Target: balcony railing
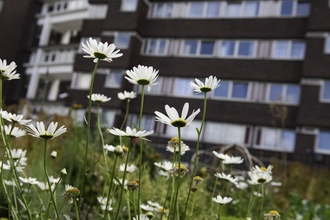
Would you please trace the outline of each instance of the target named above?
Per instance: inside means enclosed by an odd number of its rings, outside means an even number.
[[[59,13],[77,10],[83,9],[87,9],[88,7],[88,0],[69,0],[67,1],[60,1],[48,3],[45,3],[42,10],[42,14],[55,13]]]
[[[37,56],[37,52],[32,53],[30,57],[30,59],[28,65],[32,65],[36,64],[41,65],[45,65],[52,64],[50,65],[63,64],[73,64],[75,56],[77,52],[78,48],[79,47],[75,45],[75,46],[60,48],[43,48],[41,52],[41,55]]]

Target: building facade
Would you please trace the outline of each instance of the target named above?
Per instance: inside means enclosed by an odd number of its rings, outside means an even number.
[[[87,106],[87,96],[94,63],[84,58],[80,43],[91,37],[103,42],[115,43],[124,55],[111,63],[101,62],[95,80],[94,93],[100,93],[112,97],[112,101],[102,104],[102,124],[109,127],[119,126],[124,118],[126,103],[116,98],[118,92],[135,90],[139,92],[138,88],[127,82],[124,78],[125,72],[140,64],[153,67],[159,71],[159,84],[146,93],[144,113],[141,127],[146,130],[154,130],[153,144],[162,148],[172,136],[176,136],[176,129],[154,121],[154,111],[163,111],[166,103],[180,110],[185,102],[189,102],[191,109],[203,108],[203,97],[194,94],[188,83],[197,78],[202,80],[211,75],[221,79],[220,87],[208,94],[208,102],[206,120],[201,140],[201,149],[235,143],[246,145],[252,154],[266,161],[273,156],[285,154],[288,159],[303,162],[311,166],[319,166],[330,167],[330,24],[330,4],[328,0],[291,0],[195,1],[133,0],[112,1],[101,0],[76,0],[72,1],[39,1],[40,10],[35,16],[34,45],[27,45],[30,49],[29,60],[24,63],[27,86],[26,98],[39,107],[46,101],[49,112],[66,112],[68,107],[75,103]],[[183,140],[193,149],[196,139],[195,127],[200,127],[201,113],[193,123],[182,131]],[[140,101],[138,97],[131,102],[129,124],[137,121]],[[86,110],[81,109],[78,114],[81,121]]]

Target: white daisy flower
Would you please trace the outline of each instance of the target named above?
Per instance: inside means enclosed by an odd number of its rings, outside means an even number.
[[[212,198],[213,201],[221,205],[227,204],[228,203],[232,201],[234,199],[230,197],[221,197],[220,195],[216,196],[218,197]]]
[[[274,166],[270,165],[266,168],[264,167],[260,167],[256,165],[251,169],[251,171],[256,172],[266,172],[270,174],[272,174],[272,171],[273,167]]]
[[[174,164],[170,161],[165,161],[161,162],[154,162],[154,165],[160,168],[165,171],[167,171],[171,170],[174,166]]]
[[[82,50],[89,54],[84,56],[86,58],[94,58],[94,62],[96,63],[98,59],[101,60],[108,61],[106,62],[111,62],[112,60],[112,58],[117,58],[122,56],[124,54],[120,53],[117,53],[121,50],[116,50],[115,52],[116,46],[113,44],[108,45],[108,43],[103,43],[99,42],[99,44],[95,39],[89,38],[89,41],[86,42],[86,46],[83,42],[82,45]]]
[[[8,65],[7,66],[7,61],[5,59],[3,60],[0,59],[0,73],[3,80],[7,80],[20,79],[20,74],[16,73],[16,70],[15,70],[17,66],[15,62],[13,61]]]
[[[154,133],[154,131],[153,130],[149,131],[144,130],[138,131],[134,127],[132,130],[131,128],[127,126],[126,129],[126,131],[123,131],[117,128],[112,128],[107,130],[112,134],[118,136],[125,136],[133,138],[140,138],[144,140],[149,140],[145,138],[145,137]]]
[[[224,160],[223,163],[224,164],[238,164],[243,163],[243,159],[242,158],[238,156],[239,157],[232,156],[230,156]]]
[[[141,204],[140,207],[142,209],[145,211],[154,211],[158,209],[154,207],[149,205]]]
[[[60,181],[60,177],[56,178],[52,177],[54,176],[49,176],[49,181],[52,183],[58,183]]]
[[[163,207],[157,202],[153,202],[149,200],[147,202],[148,205],[158,208],[159,208]]]
[[[115,148],[113,145],[109,145],[107,144],[102,147],[109,152],[114,152]]]
[[[27,150],[17,149],[11,149],[10,152],[11,150],[12,159],[16,162],[18,162],[16,163],[21,166],[25,166],[28,164],[26,163],[27,159],[26,154]]]
[[[114,208],[111,207],[112,201],[113,200],[109,200],[109,203],[106,197],[97,197],[98,202],[100,203],[102,211],[103,210],[104,210],[108,209],[106,210],[110,211]],[[108,206],[107,208],[107,204],[108,202]]]
[[[236,185],[238,181],[235,177],[234,179],[231,174],[226,175],[225,173],[217,173],[213,175],[216,176],[218,178],[226,180]]]
[[[116,179],[114,179],[114,184],[119,185],[124,184],[124,186],[126,186],[128,182],[126,179],[124,181],[122,178],[118,178],[118,180]],[[119,183],[118,181],[119,179]]]
[[[196,78],[195,81],[197,83],[190,82],[190,86],[193,88],[196,93],[202,93],[202,92],[206,93],[211,91],[215,89],[219,86],[220,80],[217,80],[217,78],[212,76],[207,77],[209,78],[205,78],[205,84]]]
[[[24,168],[25,168],[24,166],[20,166],[19,161],[14,161],[14,166],[16,171],[19,172],[23,172]],[[3,162],[2,166],[4,170],[9,170],[11,169],[11,165],[9,161],[7,159],[7,163],[6,164],[4,163]]]
[[[63,126],[60,127],[56,130],[58,123],[51,122],[48,127],[46,131],[45,126],[43,122],[37,122],[36,124],[36,128],[35,126],[31,124],[27,125],[27,131],[29,135],[39,138],[47,140],[50,139],[52,139],[66,132],[68,130]]]
[[[215,151],[211,152],[218,158],[223,161],[227,159],[227,160],[231,157],[227,154],[219,153]]]
[[[137,168],[134,164],[127,166],[126,171],[130,173],[134,172]],[[119,168],[119,171],[124,172],[125,168],[125,164],[121,164]]]
[[[50,188],[48,184],[49,183],[41,182],[38,181],[37,184],[41,190],[45,191],[49,191],[50,189]],[[55,183],[52,183],[51,186],[52,192],[55,188]]]
[[[261,172],[254,170],[252,170],[248,172],[248,174],[250,178],[248,181],[249,184],[254,185],[262,184],[270,182],[272,179],[272,177],[270,173],[268,172]]]
[[[183,127],[187,126],[190,122],[192,122],[195,117],[200,111],[200,109],[195,110],[187,119],[187,115],[189,110],[189,103],[185,103],[182,110],[181,117],[179,115],[177,111],[174,107],[170,107],[169,105],[165,105],[165,109],[168,116],[167,116],[162,113],[158,111],[155,111],[156,116],[157,114],[156,120],[161,122],[162,123],[174,126],[175,127]]]
[[[26,135],[26,131],[21,129],[17,127],[12,127],[12,125],[8,125],[10,126],[5,125],[4,128],[6,135],[8,135],[15,138],[21,137]]]
[[[32,185],[37,185],[38,183],[37,179],[35,178],[28,177],[28,178],[19,177],[19,178],[21,181],[21,182]]]
[[[92,97],[91,100],[95,102],[101,103],[110,101],[111,99],[111,98],[106,96],[102,94],[92,94],[91,97]],[[90,98],[88,94],[87,97],[88,98]]]
[[[152,86],[159,84],[155,82],[157,80],[158,76],[158,70],[154,70],[152,66],[146,67],[148,66],[138,65],[138,67],[133,67],[133,70],[127,70],[126,73],[129,76],[125,76],[125,77],[129,82],[133,84],[146,85],[148,86],[148,91],[150,91]]]
[[[172,152],[172,153],[176,152],[174,153],[179,153],[179,145],[178,147],[174,147],[169,145],[167,145],[166,150]],[[186,151],[189,151],[190,150],[189,146],[185,144],[182,142],[181,145],[181,155],[184,155]]]
[[[0,115],[1,113],[2,118],[10,122],[14,123],[18,123],[22,125],[24,125],[32,121],[30,120],[25,120],[23,119],[23,115],[19,115],[13,114],[3,110],[0,110]]]
[[[235,184],[236,188],[244,190],[248,188],[249,185],[245,182],[237,182],[239,183]]]
[[[129,92],[125,91],[123,92],[119,92],[118,94],[118,98],[121,100],[127,100],[136,98],[137,94],[133,91]]]

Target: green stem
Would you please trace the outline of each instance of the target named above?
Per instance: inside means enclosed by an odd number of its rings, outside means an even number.
[[[189,189],[192,189],[191,188],[193,183],[193,179],[195,175],[199,158],[198,156],[200,140],[203,127],[204,127],[206,112],[207,103],[207,99],[206,97],[207,93],[205,91],[204,93],[204,98],[203,113],[201,125],[199,130],[197,130],[198,135],[196,144],[195,155],[196,155],[194,159],[194,166],[191,178]],[[183,219],[185,219],[188,205],[189,200],[191,192],[191,190],[189,190],[188,193],[187,199],[186,201],[184,215]]]
[[[92,97],[93,86],[96,73],[100,60],[101,59],[98,59],[94,67],[94,69],[92,73],[92,77],[91,79],[89,92],[88,111],[87,121],[86,138],[86,144],[85,153],[84,162],[81,179],[81,186],[80,188],[81,190],[79,202],[79,204],[82,200],[84,189],[84,185],[86,173],[87,160],[88,152],[90,137],[91,123],[91,119]]]
[[[264,198],[264,184],[261,184],[262,196],[261,206],[260,211],[260,219],[262,219],[264,214],[263,212]]]
[[[79,220],[80,218],[79,213],[79,209],[76,199],[75,198],[73,199],[76,213],[76,220]]]
[[[47,139],[45,139],[44,150],[44,170],[47,181],[49,188],[51,199],[51,201],[54,207],[56,216],[56,219],[61,219],[59,218],[59,214],[58,212],[56,203],[54,197],[53,192],[51,188],[51,184],[49,178],[47,168]],[[46,218],[48,217],[47,215]]]
[[[181,179],[181,129],[182,128],[178,127],[178,143],[179,147],[178,158],[178,172],[177,183],[175,195],[174,205],[173,205],[175,210],[176,207],[177,209],[177,203],[178,203],[177,199],[178,199],[179,190]],[[174,213],[173,220],[175,219],[176,211],[172,212]]]
[[[138,181],[139,179],[138,196],[138,201],[137,205],[138,211],[138,220],[140,220],[140,215],[141,193],[141,182],[142,172],[143,154],[143,142],[141,138],[140,141],[140,149],[139,166],[139,174]],[[141,130],[141,123],[143,110],[144,104],[144,93],[145,87],[146,86],[142,85],[141,99],[140,110],[139,116],[138,129]]]
[[[252,192],[250,198],[249,204],[248,207],[248,211],[246,217],[247,218],[252,216],[250,216],[252,211],[252,210],[255,203],[256,199],[257,196],[254,196],[253,194],[253,190],[250,192]],[[261,187],[260,185],[257,191],[258,192],[260,191],[260,187]]]
[[[219,220],[221,219],[221,213],[222,205],[220,204],[219,206],[218,219]]]
[[[115,161],[114,162],[112,171],[110,179],[110,184],[108,192],[107,199],[106,207],[104,216],[107,216],[109,203],[111,193],[113,184],[114,175],[117,161],[118,157],[116,154],[115,159]]]
[[[195,202],[196,195],[196,191],[193,195],[193,199],[192,203],[191,212],[190,214],[192,218]]]

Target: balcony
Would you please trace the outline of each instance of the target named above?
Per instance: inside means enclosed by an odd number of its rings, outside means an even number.
[[[62,13],[66,12],[70,12],[74,11],[87,9],[89,4],[88,5],[88,0],[76,0],[74,1],[61,1],[46,3],[43,6],[42,10],[41,15],[52,14]]]
[[[55,78],[58,78],[64,80],[70,80],[72,75],[74,59],[78,49],[78,45],[62,45],[60,46],[48,47],[40,48],[31,54],[29,62],[25,64],[26,70],[26,74],[30,75],[35,74],[48,74]]]

